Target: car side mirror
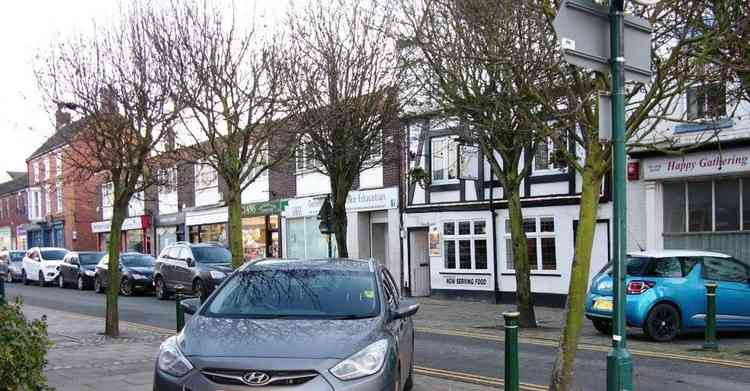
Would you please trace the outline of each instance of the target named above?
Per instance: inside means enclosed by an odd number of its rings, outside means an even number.
[[[414,299],[408,298],[403,298],[396,309],[391,312],[391,320],[403,319],[410,317],[414,315],[418,312],[419,306],[418,302]]]
[[[185,259],[186,263],[187,263],[188,267],[192,267],[195,266],[195,260],[193,258],[189,257]]]
[[[189,299],[184,299],[180,301],[180,304],[183,308],[185,313],[192,315],[196,313],[198,310],[200,306],[200,298],[187,298]]]

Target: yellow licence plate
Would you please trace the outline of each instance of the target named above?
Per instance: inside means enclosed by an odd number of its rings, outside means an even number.
[[[613,302],[610,300],[601,299],[597,299],[594,303],[593,308],[595,310],[603,311],[607,311],[611,312],[613,309]]]

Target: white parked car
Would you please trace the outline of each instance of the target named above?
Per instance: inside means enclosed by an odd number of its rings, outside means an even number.
[[[26,255],[23,259],[22,264],[22,278],[25,285],[29,285],[30,281],[34,281],[43,286],[50,282],[55,282],[59,274],[59,267],[68,251],[62,248],[42,247],[33,247],[27,251]]]

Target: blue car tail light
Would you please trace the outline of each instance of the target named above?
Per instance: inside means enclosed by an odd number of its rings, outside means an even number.
[[[639,295],[645,292],[649,289],[655,287],[655,281],[639,280],[633,280],[627,283],[626,292],[629,295]]]

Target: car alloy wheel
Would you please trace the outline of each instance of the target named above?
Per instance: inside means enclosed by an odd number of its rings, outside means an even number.
[[[199,297],[201,302],[205,301],[208,295],[206,289],[202,280],[199,279],[194,282],[193,287],[193,292]]]
[[[66,288],[66,285],[62,276],[62,274],[59,274],[57,278],[57,280],[59,288]]]
[[[13,283],[13,276],[11,271],[9,270],[8,269],[6,276],[6,282],[9,283]]]
[[[84,290],[85,286],[84,285],[83,277],[82,276],[78,276],[77,281],[77,286],[78,290]]]
[[[45,281],[43,273],[40,271],[38,275],[38,282],[39,286],[43,287],[46,286],[46,281]]]
[[[658,342],[665,342],[670,341],[676,337],[680,329],[680,323],[679,314],[676,308],[671,305],[662,303],[655,306],[649,313],[644,330],[649,337]]]
[[[164,285],[163,279],[159,277],[159,278],[156,279],[155,286],[155,294],[158,300],[164,300],[167,298],[166,289]]]
[[[101,281],[100,277],[95,277],[94,280],[94,289],[96,293],[102,293],[104,292],[103,285],[101,282]]]
[[[25,270],[22,270],[22,277],[23,285],[29,285],[29,281],[26,274]]]
[[[120,293],[124,296],[131,296],[133,293],[133,288],[132,283],[127,277],[123,277],[123,278],[120,285]]]

